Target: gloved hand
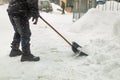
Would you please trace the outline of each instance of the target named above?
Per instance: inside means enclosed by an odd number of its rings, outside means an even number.
[[[34,18],[33,16],[32,20],[33,24],[37,24],[38,20],[38,17]]]

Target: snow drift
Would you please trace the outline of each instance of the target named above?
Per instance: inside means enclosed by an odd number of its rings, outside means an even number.
[[[86,53],[89,53],[90,56],[86,59],[86,62],[89,63],[99,65],[97,64],[101,65],[98,67],[102,67],[97,73],[96,71],[96,76],[93,76],[98,80],[118,80],[120,79],[119,74],[120,76],[120,61],[119,63],[120,59],[120,13],[118,12],[106,11],[102,11],[92,8],[94,9],[90,9],[86,14],[73,24],[71,28],[70,27],[70,31],[79,35],[79,37],[77,37],[78,41],[79,42],[85,46],[83,48]]]

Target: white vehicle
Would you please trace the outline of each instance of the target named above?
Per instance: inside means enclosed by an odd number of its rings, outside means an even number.
[[[49,0],[38,0],[38,4],[40,12],[41,11],[49,12],[53,11],[52,6]]]

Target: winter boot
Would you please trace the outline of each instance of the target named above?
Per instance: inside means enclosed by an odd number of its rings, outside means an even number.
[[[14,46],[11,46],[12,49],[9,55],[10,57],[14,57],[19,56],[24,53],[18,48],[18,45]]]
[[[35,56],[31,54],[27,55],[22,55],[21,60],[21,62],[28,61],[39,61],[40,59],[40,58]]]
[[[40,59],[40,57],[37,57],[31,54],[30,47],[29,45],[28,47],[26,47],[22,48],[23,51],[23,55],[21,57],[21,62],[28,61],[39,61]]]

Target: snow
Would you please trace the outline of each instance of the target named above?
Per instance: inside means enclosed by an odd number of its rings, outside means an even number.
[[[54,13],[60,13],[62,12],[57,9],[63,10],[62,9],[60,6],[53,3],[51,3],[53,10]]]
[[[0,24],[0,38],[1,36],[0,44],[1,48],[0,49],[0,80],[120,80],[120,26],[120,13],[115,11],[101,11],[97,9],[91,9],[83,16],[77,21],[73,23],[72,20],[72,13],[68,13],[64,15],[54,13],[48,13],[40,12],[41,16],[53,26],[63,35],[71,42],[74,41],[83,46],[82,50],[88,54],[90,56],[86,57],[79,57],[75,56],[70,47],[63,39],[59,36],[48,26],[40,19],[37,25],[33,25],[30,19],[30,22],[32,34],[31,39],[31,50],[34,55],[38,56],[42,59],[38,62],[20,62],[20,57],[11,58],[8,56],[11,49],[10,44],[12,40],[13,34],[14,33],[13,29],[6,12],[7,5],[3,5],[1,6],[0,7],[0,14],[1,12],[0,19],[1,17]]]
[[[52,3],[51,4],[53,9],[53,13],[56,14],[61,14],[62,13],[62,9],[59,5]],[[66,10],[65,13],[67,13]]]

